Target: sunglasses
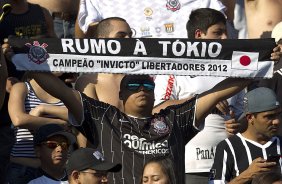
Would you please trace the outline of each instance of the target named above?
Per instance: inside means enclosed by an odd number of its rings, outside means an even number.
[[[58,148],[56,147],[61,146],[62,149],[64,150],[68,150],[69,146],[69,144],[65,142],[58,143],[58,142],[53,141],[49,141],[47,142],[43,142],[40,144],[45,145],[49,148],[52,149]]]
[[[152,82],[148,81],[143,81],[145,82],[136,82],[128,83],[126,86],[126,88],[130,91],[137,91],[142,85],[145,91],[150,91],[154,90],[155,86],[156,85]]]

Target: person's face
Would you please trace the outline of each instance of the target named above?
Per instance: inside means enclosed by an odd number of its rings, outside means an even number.
[[[162,170],[160,165],[157,163],[154,162],[147,164],[144,170],[142,178],[142,184],[169,184],[168,177],[169,176],[166,176]]]
[[[122,90],[123,100],[125,100],[125,105],[127,108],[136,109],[136,107],[139,108],[149,108],[153,107],[154,99],[154,89],[155,85],[154,82],[148,79],[142,79],[142,78],[138,80],[133,80],[127,83],[126,87]]]
[[[49,138],[45,142],[41,143],[40,148],[40,154],[41,162],[44,164],[49,165],[64,166],[67,160],[67,157],[69,145],[67,138],[61,135],[56,135]]]
[[[227,33],[226,26],[222,23],[217,23],[219,24],[215,24],[209,27],[206,33],[202,32],[203,31],[197,30],[196,33],[195,38],[198,39],[227,39]]]
[[[117,20],[113,20],[112,22],[111,20],[111,25],[112,29],[108,36],[108,38],[131,38],[132,36],[132,32],[129,26],[126,22]]]
[[[255,128],[255,130],[258,136],[260,136],[263,138],[269,139],[278,134],[278,133],[280,122],[279,116],[281,112],[281,109],[279,108],[274,110],[258,113],[257,113],[256,117],[255,115],[251,115],[251,119],[249,119]]]
[[[79,170],[79,175],[78,180],[79,180],[81,184],[107,184],[108,182],[107,174],[109,174],[105,171],[98,171],[91,169],[86,169],[88,170],[80,171]]]

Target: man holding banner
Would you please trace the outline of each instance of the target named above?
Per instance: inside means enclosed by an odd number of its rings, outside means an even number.
[[[154,82],[146,75],[129,75],[125,76],[121,83],[120,97],[123,101],[125,109],[125,114],[121,112],[116,108],[108,104],[89,98],[83,94],[71,89],[67,87],[52,74],[44,73],[36,73],[34,76],[35,80],[49,93],[61,99],[67,107],[71,115],[70,122],[82,132],[93,145],[99,148],[106,158],[122,162],[123,168],[120,174],[113,175],[110,179],[112,182],[132,184],[137,183],[140,176],[143,164],[152,157],[159,155],[170,155],[174,160],[176,167],[178,183],[185,183],[184,177],[185,173],[184,168],[184,151],[185,145],[197,132],[193,125],[198,127],[202,121],[209,112],[219,101],[227,98],[241,90],[253,80],[246,79],[227,79],[217,85],[212,89],[205,93],[188,101],[183,100],[184,104],[169,107],[158,114],[151,116],[154,100]]]
[[[240,91],[253,80],[230,78],[223,81],[210,90],[187,101],[182,99],[182,104],[168,107],[157,114],[152,115],[154,100],[154,89],[155,85],[149,75],[126,75],[121,81],[119,97],[123,102],[124,108],[124,113],[115,107],[91,98],[79,92],[68,87],[56,77],[49,73],[34,73],[33,76],[37,83],[51,95],[62,100],[70,112],[69,122],[78,128],[87,138],[105,157],[113,162],[121,162],[123,166],[122,171],[109,177],[110,183],[138,184],[140,180],[143,164],[150,158],[161,155],[170,155],[175,163],[177,183],[181,184],[185,183],[184,156],[185,145],[197,132],[194,126],[199,127],[202,121],[216,104]],[[195,59],[190,64],[180,65],[190,58],[184,54],[179,54],[179,50],[174,50],[178,56],[183,55],[183,59],[175,56],[170,58],[169,52],[161,52],[157,48],[159,42],[164,50],[172,49],[170,43],[175,42],[179,44],[185,43],[192,47],[195,57],[200,57],[195,45],[200,44],[205,45],[206,41],[193,43],[195,40],[178,40],[144,39],[143,48],[147,43],[153,50],[149,50],[151,55],[142,57],[141,53],[146,54],[146,50],[142,49],[142,43],[132,51],[131,43],[135,40],[127,39],[120,39],[116,40],[110,39],[84,39],[84,48],[79,40],[61,39],[62,48],[58,47],[56,40],[44,40],[44,44],[40,45],[38,41],[34,41],[37,50],[25,41],[26,45],[31,46],[29,54],[17,54],[12,58],[15,64],[28,70],[43,71],[49,71],[55,69],[49,63],[62,70],[90,71],[99,72],[99,64],[111,61],[118,63],[117,68],[112,67],[100,68],[102,72],[114,73],[143,74],[162,72],[166,74],[173,72],[180,74],[175,66],[187,66],[193,69]],[[92,53],[91,47],[96,45],[92,43],[105,43],[108,47],[113,43],[119,47],[109,47],[109,53]],[[123,66],[129,63],[142,64],[143,60],[151,65],[169,70],[155,70],[150,66],[150,70],[135,68],[129,64],[128,68]],[[231,47],[235,44],[225,42],[222,53],[232,53]],[[39,55],[34,52],[39,50],[38,45],[44,48],[48,47],[48,59],[45,58],[47,53]],[[277,60],[281,54],[277,46],[270,58]],[[55,52],[74,52],[67,55],[52,54]],[[95,67],[84,67],[83,62],[95,65]],[[262,55],[268,58],[270,54],[269,47],[265,50],[269,55],[264,53]],[[183,69],[183,74],[191,74],[193,71]],[[218,45],[224,42],[216,40],[210,43]],[[128,53],[135,53],[135,51],[139,54],[129,57]],[[71,63],[68,67],[62,67],[66,62]],[[84,56],[84,60],[76,60],[76,56],[80,58]],[[244,46],[248,46],[248,41],[244,40]],[[252,46],[252,50],[261,49]],[[261,65],[268,61],[259,61]],[[186,50],[189,55],[192,50]],[[202,56],[207,62],[207,56]],[[225,75],[232,75],[232,71]],[[230,64],[230,61],[222,61]],[[202,69],[194,66],[194,69]],[[209,53],[213,55],[214,50]],[[72,59],[66,61],[68,57]]]

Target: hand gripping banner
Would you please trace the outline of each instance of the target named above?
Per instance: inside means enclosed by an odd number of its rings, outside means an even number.
[[[149,74],[153,75],[162,74],[208,76],[240,77],[249,78],[271,78],[273,73],[273,68],[274,62],[270,61],[270,56],[275,45],[274,39],[233,40],[202,40],[180,39],[43,39],[31,40],[15,38],[10,38],[9,42],[14,49],[15,54],[12,59],[18,70],[37,71],[81,72],[86,73],[92,72],[113,73],[140,74]]]

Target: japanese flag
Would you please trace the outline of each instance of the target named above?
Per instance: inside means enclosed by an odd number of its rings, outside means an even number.
[[[231,63],[231,68],[234,69],[247,70],[251,70],[255,71],[258,70],[258,61],[259,53],[257,52],[247,52],[233,51]]]

